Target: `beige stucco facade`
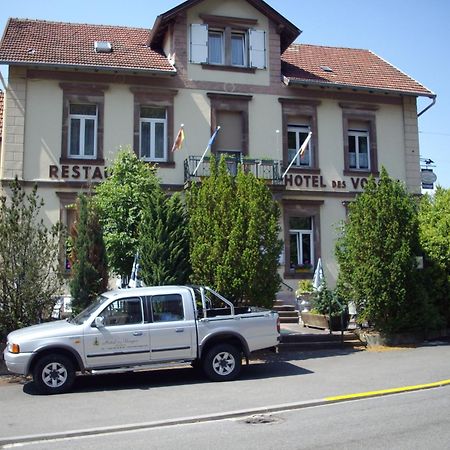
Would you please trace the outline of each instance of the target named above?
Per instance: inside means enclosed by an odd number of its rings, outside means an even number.
[[[411,192],[420,193],[420,183],[416,96],[385,95],[347,90],[317,89],[309,87],[289,87],[281,82],[279,57],[275,60],[272,53],[280,42],[271,19],[245,1],[231,0],[226,2],[212,0],[198,3],[181,16],[171,30],[184,38],[184,46],[189,44],[189,24],[201,23],[203,14],[251,19],[256,23],[255,27],[266,32],[267,50],[267,68],[244,71],[222,71],[189,62],[189,50],[173,48],[180,43],[167,34],[164,40],[164,48],[179,70],[176,77],[146,77],[142,75],[117,76],[107,72],[101,74],[87,71],[82,79],[73,71],[11,66],[5,104],[5,117],[0,172],[2,188],[7,195],[7,183],[16,176],[28,186],[36,182],[45,201],[44,216],[49,223],[66,220],[65,210],[73,197],[103,179],[105,169],[113,160],[119,148],[134,148],[136,141],[136,111],[139,95],[166,95],[172,115],[167,128],[167,163],[161,163],[158,173],[162,183],[169,191],[182,190],[185,184],[184,161],[190,156],[201,156],[213,130],[213,122],[222,110],[239,111],[245,122],[243,138],[248,146],[245,158],[279,160],[284,171],[290,161],[287,157],[287,125],[298,125],[307,116],[315,128],[313,167],[293,167],[282,182],[273,186],[273,193],[282,208],[281,235],[286,244],[281,259],[280,271],[286,284],[296,288],[299,279],[312,277],[312,269],[303,272],[292,267],[289,245],[289,217],[305,216],[312,217],[313,248],[311,266],[322,258],[328,284],[333,287],[338,271],[334,253],[337,225],[346,218],[346,204],[361,192],[369,175],[376,175],[384,165],[391,176],[405,182]],[[64,136],[64,97],[69,83],[71,91],[101,85],[102,98],[103,154],[101,160],[72,161],[64,157]],[[350,171],[346,168],[345,145],[346,138],[345,122],[347,116],[352,120],[370,120],[372,145],[371,152],[375,153],[370,171]],[[184,127],[186,137],[183,148],[171,154],[170,149],[181,123]]]

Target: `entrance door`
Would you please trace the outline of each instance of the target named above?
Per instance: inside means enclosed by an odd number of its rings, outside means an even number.
[[[144,323],[143,304],[142,299],[137,297],[114,300],[98,315],[103,318],[104,326],[100,328],[90,327],[85,333],[84,341],[87,364],[91,367],[107,367],[149,363],[150,357],[149,334],[148,325]]]

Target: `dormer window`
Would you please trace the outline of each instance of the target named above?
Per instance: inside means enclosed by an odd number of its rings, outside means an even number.
[[[262,69],[266,68],[266,52],[265,31],[252,29],[241,26],[226,25],[221,27],[216,24],[212,25],[204,24],[191,24],[190,59],[191,63],[248,68],[255,68]]]

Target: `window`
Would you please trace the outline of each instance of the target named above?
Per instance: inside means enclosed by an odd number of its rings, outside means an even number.
[[[368,131],[364,130],[349,130],[348,133],[349,162],[349,169],[366,170],[370,170],[369,145],[369,135]]]
[[[116,300],[103,310],[100,316],[103,316],[105,326],[112,326],[143,323],[142,301],[138,298],[126,299]]]
[[[177,294],[169,294],[167,295],[161,295],[152,297],[151,301],[153,318],[153,322],[168,322],[173,321],[184,320],[184,316],[183,301],[181,295]]]
[[[376,112],[378,109],[378,105],[368,104],[339,103],[339,105],[343,110],[343,128],[344,150],[344,175],[349,176],[364,173],[367,175],[371,174],[377,177],[378,173],[377,141],[376,128]]]
[[[140,156],[142,159],[154,161],[166,161],[167,157],[167,114],[165,108],[151,107],[143,106],[145,107],[141,107],[140,118]]]
[[[209,31],[208,36],[208,62],[211,64],[224,64],[224,37],[223,32],[219,31]]]
[[[314,259],[313,232],[313,217],[290,217],[289,222],[290,268],[291,271],[311,271],[313,268]]]
[[[68,155],[69,158],[77,158],[96,159],[97,133],[97,106],[88,104],[70,104],[69,111],[69,135],[68,144],[69,142]]]
[[[321,238],[320,211],[324,203],[322,200],[296,200],[286,199],[282,200],[283,218],[284,240],[284,277],[288,279],[311,279],[317,259],[321,254],[320,245]]]
[[[246,46],[246,41],[244,33],[232,33],[231,38],[231,64],[234,66],[241,66],[243,67],[247,65],[246,60],[246,53],[247,55]]]
[[[297,172],[320,173],[320,168],[318,167],[319,157],[318,123],[317,114],[317,109],[321,101],[302,99],[298,99],[278,98],[282,108],[282,128],[283,164],[286,169],[309,133],[312,132],[311,138],[302,156],[298,155],[290,170],[292,172]]]
[[[227,18],[215,17],[206,19],[211,21],[210,25],[206,24],[191,24],[190,55],[190,60],[192,63],[218,65],[235,67],[264,69],[266,66],[266,39],[264,30],[258,30],[250,29],[250,21],[252,25],[257,22],[249,20],[248,29],[242,22],[238,25],[231,23],[227,24]]]
[[[290,125],[288,128],[288,163],[290,163],[296,154],[307,137],[310,131],[310,127],[305,125],[299,126],[294,126]],[[311,167],[312,163],[311,144],[311,139],[302,155],[298,154],[295,160],[293,166],[304,167]]]
[[[83,164],[83,166],[104,165],[103,145],[104,129],[104,111],[105,93],[108,89],[108,85],[102,84],[83,83],[75,82],[61,82],[59,85],[63,93],[62,116],[61,151],[60,164],[68,165],[79,164]]]

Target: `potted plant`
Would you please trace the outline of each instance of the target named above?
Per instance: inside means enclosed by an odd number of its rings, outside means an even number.
[[[296,291],[296,296],[300,311],[309,311],[311,308],[312,297],[314,296],[314,291],[313,287],[312,280],[307,279],[303,279],[298,282],[298,287]]]
[[[343,304],[342,300],[339,300],[337,294],[329,289],[324,285],[322,289],[317,292],[313,299],[312,310],[308,312],[301,312],[300,314],[304,326],[309,326],[317,328],[328,329],[331,331],[338,331],[347,327],[348,321],[348,314],[347,309]]]

